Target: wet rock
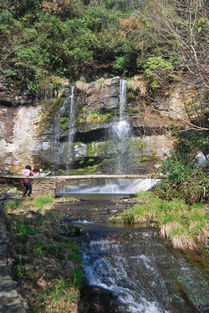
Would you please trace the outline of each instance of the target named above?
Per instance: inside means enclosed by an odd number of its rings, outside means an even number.
[[[118,107],[118,97],[105,97],[104,100],[104,104],[105,108],[109,109],[113,109]]]
[[[59,225],[59,228],[55,231],[59,234],[63,236],[69,237],[70,236],[76,236],[81,235],[81,234],[83,230],[79,227],[73,224],[69,223],[63,223]]]
[[[111,303],[114,299],[112,292],[98,287],[92,286],[87,286],[81,290],[82,298],[82,306],[85,307],[85,312],[88,313],[105,313],[109,312],[114,313]]]

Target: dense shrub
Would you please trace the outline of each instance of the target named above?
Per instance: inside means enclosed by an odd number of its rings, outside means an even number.
[[[178,140],[173,155],[163,163],[160,169],[161,173],[164,174],[164,178],[158,188],[156,188],[156,192],[162,197],[166,199],[179,198],[185,199],[187,203],[192,204],[196,202],[207,202],[209,199],[209,181],[208,177],[209,171],[209,161],[202,165],[198,164],[196,156],[201,151],[207,157],[209,154],[209,148],[208,131],[186,131],[188,132],[183,132],[178,135]]]

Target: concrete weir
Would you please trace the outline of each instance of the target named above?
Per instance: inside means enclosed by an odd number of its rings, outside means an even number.
[[[33,182],[33,195],[41,194],[47,192],[56,197],[56,190],[60,187],[67,182],[70,187],[70,185],[75,186],[84,183],[95,181],[105,182],[105,180],[110,179],[144,179],[149,178],[153,175],[111,175],[100,174],[96,175],[81,175],[59,176],[51,176],[43,177],[31,176],[30,178]],[[0,177],[0,184],[10,184],[15,186],[19,189],[23,188],[21,180],[24,176],[14,175],[5,175]],[[156,176],[153,178],[157,178]]]

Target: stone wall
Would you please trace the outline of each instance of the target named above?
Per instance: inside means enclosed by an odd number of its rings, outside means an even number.
[[[55,196],[56,187],[56,183],[57,183],[55,179],[45,178],[31,178],[32,183],[33,187],[33,195],[40,195],[46,192],[47,193],[52,194],[50,195]],[[0,177],[0,186],[8,185],[12,187],[13,185],[19,191],[24,192],[25,189],[23,184],[22,183],[22,179],[18,178],[4,178]]]
[[[43,178],[45,179],[33,179],[33,195],[40,195],[44,193],[48,193],[52,195],[53,196],[55,196],[56,188],[56,181],[51,179]]]
[[[9,234],[6,227],[6,222],[3,210],[4,209],[0,208],[0,313],[26,313],[28,307],[26,302],[17,292],[15,283],[11,277],[10,274],[7,262],[8,256],[8,252]]]

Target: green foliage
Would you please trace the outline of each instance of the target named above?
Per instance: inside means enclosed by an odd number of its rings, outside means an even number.
[[[103,123],[107,121],[111,118],[111,113],[109,113],[103,114],[96,111],[94,111],[90,113],[86,116],[86,123],[88,124],[92,124]]]
[[[96,142],[90,142],[92,143],[88,143],[87,146],[87,156],[96,156],[98,152],[98,143]]]
[[[146,79],[150,82],[150,86],[153,88],[157,88],[160,87],[160,77],[157,77],[161,75],[162,75],[170,77],[173,73],[173,66],[171,62],[166,60],[161,56],[157,56],[159,57],[150,57],[148,58],[144,61],[141,57],[137,59],[137,61],[138,65],[142,65],[145,71],[144,70],[144,75]]]
[[[56,307],[57,303],[59,303],[59,300],[64,298],[64,300],[70,303],[72,303],[75,298],[75,291],[74,293],[72,289],[71,291],[71,283],[66,277],[62,276],[60,276],[57,280],[53,282],[53,288],[47,287],[44,291],[44,293],[42,297],[42,301],[46,301],[48,302],[50,301],[52,307]]]
[[[41,2],[38,0],[27,6],[24,0],[13,6],[9,6],[0,12],[0,25],[2,45],[1,57],[3,60],[3,69],[5,74],[13,73],[22,82],[40,80],[49,74],[68,77],[72,80],[79,79],[81,75],[90,75],[97,68],[99,71],[112,61],[116,60],[116,64],[121,68],[120,62],[121,53],[126,56],[127,60],[123,67],[130,67],[131,59],[130,55],[131,47],[129,39],[116,35],[120,28],[120,19],[130,14],[129,9],[133,7],[133,0],[130,4],[128,0],[116,1],[109,0],[101,1],[97,1],[96,6],[91,0],[88,5],[84,5],[81,1],[67,1]],[[112,63],[111,68],[116,68]]]
[[[62,131],[62,132],[66,131],[69,126],[70,121],[68,117],[60,117],[59,122],[60,120],[60,127]]]
[[[132,212],[128,211],[126,212],[125,212],[121,215],[121,219],[123,223],[132,224],[134,221],[134,214]]]
[[[179,198],[185,199],[186,203],[193,204],[197,202],[207,202],[209,198],[208,165],[204,166],[197,166],[195,157],[198,152],[201,151],[206,155],[209,153],[208,136],[207,132],[195,132],[187,131],[179,134],[177,143],[173,155],[169,159],[164,162],[159,170],[165,176],[160,185],[156,188],[156,192],[162,197],[166,199]]]
[[[198,26],[197,24],[198,30],[197,28],[198,33],[202,33],[208,31],[209,31],[209,19],[204,17],[201,17],[198,22]]]
[[[34,227],[30,227],[26,226],[24,222],[22,221],[18,221],[15,226],[16,227],[16,231],[20,238],[22,238],[22,239],[30,235],[35,235],[38,231],[38,229]]]
[[[144,63],[145,73],[146,77],[152,77],[154,75],[153,71],[159,68],[171,71],[173,68],[172,64],[164,59],[160,56],[158,57],[149,57]],[[138,62],[139,64],[141,63],[139,62]]]
[[[113,63],[115,68],[121,70],[122,70],[126,69],[128,65],[130,62],[130,56],[128,55],[124,55],[126,56],[121,56],[117,57]]]
[[[27,86],[29,91],[32,93],[36,93],[38,89],[37,82],[36,81],[32,81],[27,85],[29,86]]]
[[[0,12],[1,50],[0,54],[4,75],[13,75],[19,82],[30,86],[32,92],[36,91],[28,82],[38,81],[49,75],[62,76],[75,80],[79,79],[82,75],[89,79],[105,70],[109,73],[132,75],[139,74],[146,79],[147,87],[155,89],[177,78],[176,72],[185,71],[187,58],[182,58],[185,49],[190,49],[191,45],[197,50],[200,63],[204,63],[203,51],[208,40],[209,27],[208,16],[204,13],[208,10],[191,7],[183,6],[182,1],[173,2],[169,1],[165,3],[161,0],[147,0],[143,5],[136,0],[99,0],[86,2],[82,1],[42,1],[38,0],[28,3],[24,0],[3,4]],[[194,61],[193,69],[198,67]],[[204,9],[207,4],[203,4]]]
[[[91,165],[90,167],[90,165],[86,167],[82,168],[79,168],[74,170],[70,170],[70,174],[75,175],[79,175],[92,173],[96,172],[99,166],[100,165],[95,164],[97,165]]]
[[[23,259],[21,255],[19,255],[18,260],[18,264],[16,270],[16,275],[18,279],[23,279],[21,278],[25,277],[26,271],[25,267],[23,263]]]
[[[135,155],[134,154],[138,155],[143,148],[145,147],[146,143],[142,140],[130,140],[128,144],[128,150],[131,155]]]
[[[72,274],[72,278],[73,286],[74,288],[79,289],[83,286],[84,278],[84,274],[81,268],[78,268],[74,270]]]
[[[5,207],[6,209],[10,209],[13,210],[17,209],[21,206],[22,202],[22,199],[17,199],[15,200],[14,200],[6,202]]]
[[[177,160],[170,160],[167,165],[166,177],[162,181],[158,188],[156,188],[156,192],[163,197],[167,199],[171,199],[174,197],[183,198],[190,204],[201,201],[207,201],[208,199],[209,184],[207,178],[208,174],[198,169],[193,169],[188,166],[185,166]]]
[[[80,264],[81,260],[80,249],[78,245],[76,244],[78,243],[76,243],[72,241],[73,242],[69,242],[68,244],[70,251],[69,255],[68,253],[68,258],[73,261],[77,262],[77,264]]]
[[[63,219],[63,212],[53,211],[39,213],[36,206],[35,210],[29,201],[25,199],[19,209],[24,210],[24,215],[18,213],[21,211],[15,211],[8,208],[8,212],[13,214],[8,214],[8,221],[12,235],[11,240],[12,251],[14,251],[14,255],[15,260],[14,267],[14,271],[16,278],[20,283],[23,288],[27,286],[29,289],[28,299],[30,299],[31,307],[33,312],[44,312],[48,311],[57,312],[70,312],[72,308],[72,303],[78,302],[79,294],[78,288],[82,287],[83,279],[83,274],[80,265],[80,248],[76,242],[70,242],[69,236],[62,233]],[[43,271],[45,274],[43,279]],[[31,294],[29,290],[33,290]]]
[[[32,204],[38,208],[38,209],[43,210],[46,205],[51,204],[54,202],[54,198],[48,193],[45,193],[45,194],[38,196],[33,200]]]
[[[99,0],[98,2],[105,5],[106,8],[111,9],[115,8],[118,9],[122,10],[126,10],[130,7],[130,3],[129,0]],[[132,3],[135,2],[136,4],[136,1],[132,1]]]

